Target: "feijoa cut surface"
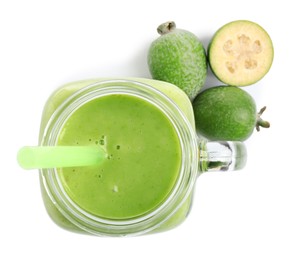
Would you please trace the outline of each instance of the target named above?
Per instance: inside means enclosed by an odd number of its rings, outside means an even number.
[[[252,133],[257,121],[256,114],[257,116],[255,100],[245,91],[235,86],[218,86],[216,87],[209,88],[199,94],[194,101],[193,104],[196,126],[198,134],[210,140],[219,141],[245,141]]]
[[[245,86],[255,83],[265,76],[271,67],[274,55],[273,43],[267,32],[258,24],[247,20],[238,20],[226,24],[219,29],[214,35],[208,47],[208,58],[210,66],[216,77],[225,84],[237,86]]]

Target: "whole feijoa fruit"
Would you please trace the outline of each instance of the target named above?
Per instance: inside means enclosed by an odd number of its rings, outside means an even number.
[[[257,114],[255,101],[246,91],[234,86],[216,86],[218,87],[209,88],[200,93],[193,102],[193,106],[197,133],[202,136],[210,140],[225,141],[243,141],[249,138],[253,132],[255,126],[259,131],[259,126],[266,127],[270,127],[269,123],[261,119],[260,116],[265,109],[265,107]]]
[[[206,79],[207,71],[207,62],[206,53],[203,45],[197,37],[192,33],[188,31],[176,28],[175,22],[167,22],[160,25],[157,30],[161,36],[151,43],[148,53],[148,64],[150,72],[153,78],[171,83],[182,89],[192,101],[197,94],[198,94]]]
[[[241,86],[251,85],[251,84],[255,83],[265,76],[271,67],[274,55],[273,43],[267,32],[258,24],[247,20],[238,20],[226,24],[216,31],[208,47],[208,58],[211,69],[219,80],[228,85]]]

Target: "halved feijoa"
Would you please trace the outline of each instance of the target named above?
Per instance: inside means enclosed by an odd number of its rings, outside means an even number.
[[[237,86],[245,86],[255,83],[265,76],[272,64],[274,53],[272,41],[267,32],[258,24],[247,20],[238,20],[229,23],[220,28],[213,37],[209,45],[208,52],[208,56],[210,67],[217,78],[225,84]]]

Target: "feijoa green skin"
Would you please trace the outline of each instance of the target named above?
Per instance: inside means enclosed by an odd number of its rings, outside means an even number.
[[[150,72],[153,78],[171,83],[182,89],[192,101],[201,89],[205,82],[207,73],[207,62],[206,53],[203,45],[193,33],[185,30],[177,29],[174,22],[167,22],[159,26],[157,30],[161,35],[159,38],[152,42],[148,52],[148,64]]]
[[[226,24],[216,31],[208,47],[208,58],[211,69],[219,80],[228,85],[241,86],[247,86],[255,83],[264,77],[268,72],[272,64],[274,55],[274,50],[272,41],[268,33],[259,24],[246,20],[238,20]]]
[[[193,102],[193,106],[197,133],[202,136],[210,140],[217,141],[244,141],[250,137],[255,127],[260,128],[258,126],[269,127],[269,123],[259,118],[259,114],[257,114],[255,101],[246,91],[234,86],[219,86],[207,89],[198,95]],[[259,112],[262,114],[263,110]]]

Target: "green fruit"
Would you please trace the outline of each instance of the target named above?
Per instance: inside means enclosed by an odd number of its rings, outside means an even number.
[[[264,77],[271,67],[274,55],[273,45],[270,37],[266,31],[259,25],[253,22],[244,20],[238,20],[229,23],[220,28],[214,35],[208,47],[208,58],[211,69],[219,80],[229,85],[240,86],[250,85],[258,81],[263,77]]]
[[[237,87],[231,86],[219,86],[217,87],[209,88],[199,94],[193,102],[193,106],[195,117],[196,128],[199,135],[201,135],[210,140],[225,141],[245,141],[252,133],[255,126],[259,131],[259,126],[265,127],[269,127],[269,123],[261,119],[260,116],[265,109],[264,107],[257,115],[255,102],[251,96],[245,91]]]
[[[200,90],[203,85],[204,85],[207,73],[207,62],[205,50],[202,44],[194,34],[186,30],[176,29],[175,22],[168,22],[159,26],[157,30],[161,36],[152,43],[149,49],[148,56],[148,64],[150,72],[153,78],[171,83],[179,87],[188,95],[191,100],[193,100]]]

